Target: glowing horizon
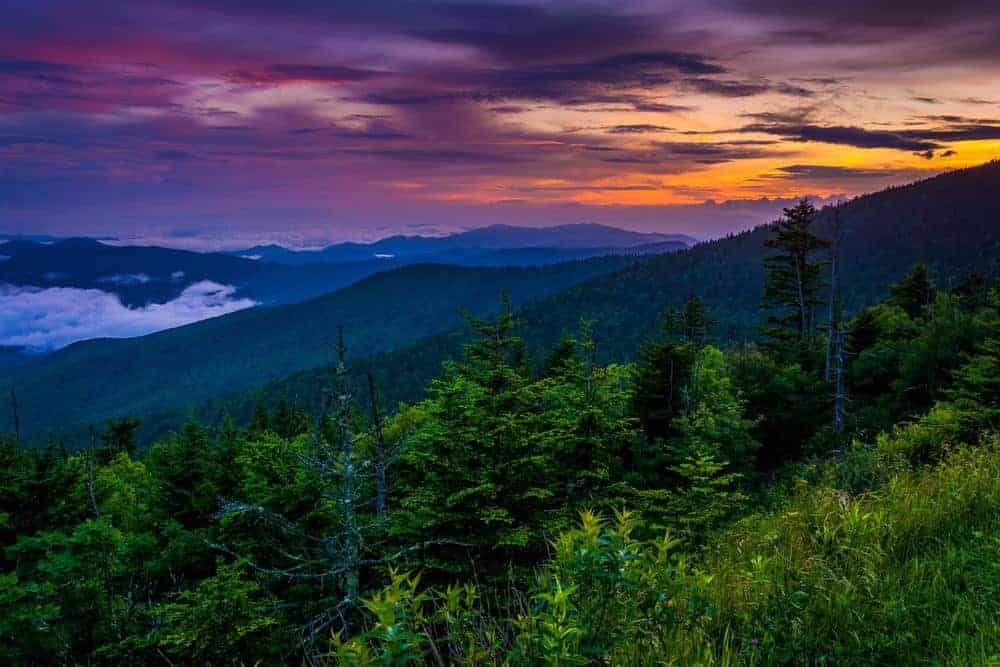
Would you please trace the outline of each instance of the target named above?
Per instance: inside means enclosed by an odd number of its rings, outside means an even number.
[[[500,222],[539,225],[590,222],[708,237],[761,222],[775,207],[762,199],[851,196],[1000,157],[1000,9],[988,2],[843,2],[824,8],[789,0],[640,1],[614,11],[593,3],[558,1],[434,3],[388,0],[366,6],[344,1],[238,2],[234,0],[71,3],[16,1],[5,6],[0,39],[0,232],[105,235],[196,245],[271,239],[294,245],[431,230],[439,233]],[[730,202],[725,217],[705,201]]]

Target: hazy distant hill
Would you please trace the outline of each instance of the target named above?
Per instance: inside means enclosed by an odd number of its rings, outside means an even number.
[[[287,303],[306,299],[329,292],[378,271],[393,267],[393,263],[371,261],[294,267],[240,258],[224,253],[204,253],[150,246],[122,246],[108,245],[92,239],[74,238],[51,243],[18,240],[0,244],[0,254],[10,258],[0,262],[0,283],[46,287],[69,287],[97,289],[117,294],[127,306],[140,306],[150,303],[163,303],[175,298],[189,285],[205,280],[238,287],[237,296],[251,298],[266,304]]]
[[[660,252],[680,249],[694,243],[696,239],[680,234],[641,233],[598,224],[574,224],[542,228],[495,225],[441,237],[411,236],[393,236],[371,243],[343,243],[312,251],[293,251],[277,245],[262,245],[238,251],[232,254],[288,264],[357,261],[388,257],[452,263],[497,264],[500,259],[496,252],[517,249],[534,249],[542,262],[563,261],[607,254],[624,254],[625,249],[662,244]],[[515,252],[506,254],[518,264],[528,263],[527,259],[519,258]]]
[[[545,229],[493,226],[444,237],[391,237],[372,244],[345,243],[315,252],[295,252],[276,246],[263,246],[234,253],[204,253],[151,246],[116,246],[87,238],[73,238],[49,242],[20,238],[0,244],[0,283],[46,287],[68,287],[98,289],[117,294],[124,304],[132,307],[172,300],[190,285],[204,280],[237,287],[236,298],[246,297],[267,305],[301,301],[333,291],[375,273],[419,262],[449,263],[467,266],[537,266],[607,255],[645,255],[685,249],[691,239],[678,235],[645,234],[598,225],[569,225]]]
[[[373,275],[339,291],[302,303],[251,309],[138,338],[92,340],[73,344],[11,374],[21,405],[23,430],[37,433],[49,427],[71,430],[86,420],[101,421],[111,416],[132,413],[183,412],[186,406],[242,390],[329,361],[336,325],[343,325],[351,350],[364,355],[385,351],[459,324],[461,308],[482,315],[495,307],[501,290],[508,290],[517,304],[627,265],[633,258],[614,256],[533,268],[472,268],[442,265],[414,265]],[[9,417],[3,413],[0,424]]]

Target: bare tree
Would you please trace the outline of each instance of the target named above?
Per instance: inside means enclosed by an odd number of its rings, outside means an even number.
[[[377,520],[381,528],[385,527],[386,519],[388,487],[387,472],[397,453],[399,441],[393,444],[387,443],[384,430],[383,418],[378,405],[378,396],[372,371],[366,373],[369,391],[372,427],[374,481],[375,487],[375,508]]]
[[[838,443],[845,427],[847,398],[845,384],[845,335],[842,322],[842,306],[840,290],[840,249],[843,231],[840,215],[840,205],[834,207],[833,238],[830,248],[830,284],[829,315],[825,375],[827,382],[833,384],[833,430],[835,439]]]
[[[261,574],[288,581],[336,582],[341,586],[332,603],[300,627],[303,648],[310,663],[320,661],[314,646],[315,639],[329,629],[350,630],[349,613],[360,606],[361,578],[365,570],[401,561],[414,552],[448,541],[433,540],[390,550],[378,541],[383,534],[386,520],[387,470],[399,445],[389,445],[385,440],[382,415],[378,410],[374,381],[369,374],[369,386],[372,396],[372,458],[365,458],[356,446],[351,424],[352,396],[342,327],[338,327],[336,350],[337,359],[333,367],[334,389],[326,391],[321,412],[314,429],[312,451],[299,457],[302,464],[316,473],[323,483],[323,503],[337,510],[333,528],[326,534],[314,535],[286,517],[264,507],[241,501],[223,499],[217,517],[252,516],[276,528],[288,541],[275,556],[275,563],[263,563],[256,559],[245,559],[251,569]],[[235,558],[242,557],[225,545],[212,543],[212,547]],[[327,438],[328,426],[335,427],[336,438]],[[369,521],[374,506],[375,522]],[[365,496],[374,490],[374,499]]]

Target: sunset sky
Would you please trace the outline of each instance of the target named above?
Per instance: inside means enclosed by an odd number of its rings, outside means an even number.
[[[436,233],[493,223],[532,224],[595,222],[708,237],[764,220],[781,204],[760,199],[851,195],[1000,157],[1000,2],[736,0],[653,2],[435,2],[311,0],[64,2],[7,0],[0,11],[0,232],[103,235],[182,246],[224,247],[270,240],[301,246],[402,233]]]

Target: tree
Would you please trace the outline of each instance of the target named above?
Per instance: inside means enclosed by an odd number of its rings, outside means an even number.
[[[101,444],[97,451],[98,458],[104,463],[109,462],[121,454],[134,455],[137,446],[136,431],[142,423],[139,419],[125,417],[109,421],[106,430],[99,435]]]
[[[900,307],[913,319],[919,319],[925,315],[934,301],[936,290],[930,276],[930,269],[926,263],[922,262],[917,265],[897,283],[890,286],[892,297],[890,302]]]
[[[989,293],[988,304],[981,316],[985,333],[983,340],[977,345],[975,351],[956,372],[955,385],[951,393],[952,399],[959,408],[962,421],[970,432],[977,429],[1000,430],[1000,291],[994,290]]]
[[[282,631],[274,601],[267,599],[259,583],[247,580],[242,576],[240,564],[227,565],[220,558],[215,574],[200,581],[197,586],[173,595],[169,601],[158,609],[164,625],[155,636],[155,643],[162,652],[183,664],[235,665],[244,664],[244,657],[260,662],[270,655],[270,660],[279,661],[271,636]]]
[[[724,354],[714,347],[707,347],[700,351],[696,361],[691,383],[687,390],[689,407],[675,421],[674,426],[677,433],[671,444],[679,459],[669,467],[676,478],[669,505],[670,521],[684,534],[696,539],[706,530],[716,525],[730,514],[746,497],[738,490],[737,483],[749,469],[759,444],[751,434],[756,422],[745,417],[745,403],[730,379]]]
[[[671,435],[673,420],[683,409],[685,398],[684,389],[688,385],[697,352],[696,344],[684,338],[684,324],[671,309],[663,317],[659,338],[644,344],[639,351],[639,358],[634,371],[633,412],[640,422],[650,445],[655,447],[657,442],[663,442]]]
[[[501,312],[491,320],[466,319],[477,335],[466,346],[460,363],[446,363],[443,378],[431,382],[428,399],[417,406],[418,415],[400,456],[402,497],[390,531],[408,545],[430,537],[444,545],[423,555],[423,565],[437,574],[467,572],[471,552],[480,571],[490,577],[500,574],[516,553],[539,547],[530,540],[540,527],[539,504],[555,492],[538,484],[546,462],[525,435],[532,427],[541,398],[515,359],[520,340],[513,334],[518,320],[505,295]]]
[[[784,216],[771,225],[772,236],[765,241],[765,246],[776,251],[764,259],[767,274],[764,289],[764,305],[771,312],[761,332],[765,337],[769,348],[777,352],[787,353],[789,348],[800,351],[810,350],[815,340],[817,310],[822,303],[821,292],[823,286],[822,269],[824,263],[813,259],[814,253],[829,246],[830,242],[818,236],[812,228],[817,210],[804,198],[798,205],[784,209]]]
[[[703,342],[709,330],[714,323],[700,298],[693,295],[686,300],[680,312],[679,325],[681,335],[685,341],[697,343]]]
[[[833,386],[833,410],[832,427],[834,439],[839,440],[845,428],[847,396],[846,392],[845,335],[842,324],[842,309],[839,277],[842,230],[839,205],[834,211],[834,238],[831,245],[830,262],[830,288],[828,332],[827,331],[826,381]]]
[[[373,411],[375,444],[367,451],[360,450],[352,410],[353,400],[342,327],[338,327],[335,365],[332,369],[333,387],[325,391],[322,411],[311,433],[289,440],[267,430],[245,444],[247,455],[236,460],[247,468],[242,500],[223,500],[220,515],[228,532],[239,533],[232,528],[241,521],[252,535],[236,548],[216,543],[213,548],[246,563],[248,568],[275,581],[293,582],[295,586],[318,585],[322,593],[302,607],[301,645],[311,661],[323,650],[319,642],[331,627],[335,633],[352,629],[362,613],[360,595],[366,581],[372,580],[386,566],[426,546],[426,542],[411,543],[391,551],[385,546],[384,495],[388,483],[384,475],[394,448],[382,440],[380,413]],[[252,531],[263,524],[269,530],[258,538]],[[374,471],[374,485],[368,471]]]

